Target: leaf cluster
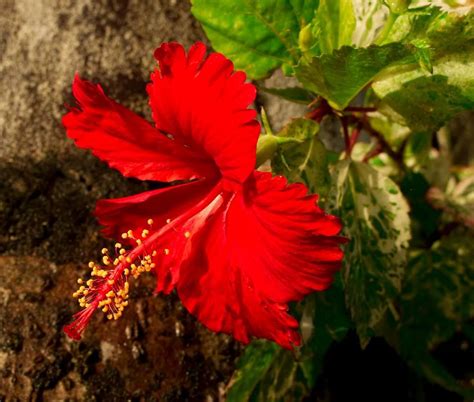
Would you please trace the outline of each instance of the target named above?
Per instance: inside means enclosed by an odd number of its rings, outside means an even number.
[[[340,217],[345,226],[344,235],[349,238],[344,266],[330,291],[312,295],[294,307],[301,320],[304,345],[293,355],[265,341],[254,342],[246,348],[228,391],[228,401],[269,401],[300,400],[310,393],[323,369],[325,353],[332,344],[339,341],[350,331],[356,331],[362,347],[366,347],[373,337],[383,337],[420,376],[471,399],[474,391],[468,379],[456,377],[434,357],[436,348],[460,333],[474,341],[474,169],[458,163],[452,150],[473,139],[449,129],[450,121],[461,112],[474,109],[474,11],[453,1],[432,3],[415,0],[192,0],[192,12],[202,25],[214,48],[227,56],[252,79],[260,82],[278,68],[299,82],[299,86],[288,88],[260,88],[266,92],[308,106],[306,116],[297,116],[276,134],[262,112],[265,131],[259,140],[258,161],[270,160],[272,172],[286,176],[291,182],[304,182],[312,192],[318,193],[323,207]],[[338,151],[327,146],[322,127],[328,118],[337,120],[344,151]]]

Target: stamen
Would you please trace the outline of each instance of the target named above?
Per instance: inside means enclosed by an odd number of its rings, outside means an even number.
[[[64,328],[65,332],[73,339],[79,339],[90,319],[93,311],[99,309],[104,312],[109,320],[116,320],[121,317],[125,308],[128,304],[129,292],[129,282],[130,276],[137,278],[144,272],[149,272],[157,266],[151,259],[157,255],[156,250],[151,254],[147,253],[141,239],[135,239],[132,230],[122,233],[122,238],[131,238],[136,240],[137,247],[127,251],[120,242],[115,244],[115,250],[118,256],[112,261],[106,248],[101,249],[103,266],[91,261],[88,265],[91,270],[90,277],[87,281],[80,278],[76,281],[81,286],[72,296],[77,299],[80,306],[83,310],[76,314],[73,322]],[[142,231],[142,238],[147,238],[150,232],[147,228]],[[146,220],[151,226],[152,219]]]

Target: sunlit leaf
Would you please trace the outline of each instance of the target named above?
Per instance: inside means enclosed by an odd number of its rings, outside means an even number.
[[[343,275],[347,303],[355,323],[362,344],[364,347],[376,332],[377,326],[383,319],[388,309],[393,310],[393,300],[399,293],[406,264],[408,242],[411,236],[408,205],[397,185],[390,179],[365,163],[344,160],[335,165],[331,190],[328,197],[331,211],[340,216],[345,226],[344,234],[351,239],[346,248],[345,268]]]
[[[459,16],[444,13],[437,16],[426,29],[424,42],[429,46],[430,56],[428,60],[418,52],[418,62],[422,59],[422,66],[417,63],[402,69],[392,69],[377,77],[372,87],[377,95],[382,99],[380,110],[389,115],[402,124],[406,124],[416,131],[435,131],[457,113],[474,107],[474,29],[473,16]],[[419,39],[421,33],[417,30],[416,34],[412,32],[406,35],[411,35]]]
[[[407,63],[413,60],[412,53],[404,46],[400,44],[391,44],[383,46],[372,46],[365,48],[344,47],[328,55],[317,56],[308,61],[302,60],[295,70],[297,79],[307,88],[322,96],[338,109],[344,109],[357,94],[366,86],[383,70],[391,65]]]
[[[299,59],[298,39],[299,31],[311,21],[318,6],[318,0],[192,0],[192,13],[201,23],[214,48],[228,57],[234,62],[236,68],[244,70],[250,78],[257,79],[265,77],[273,70],[284,64],[293,64]]]

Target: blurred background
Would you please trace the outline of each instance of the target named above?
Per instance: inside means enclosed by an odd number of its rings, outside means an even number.
[[[221,401],[242,348],[228,337],[209,332],[183,309],[176,296],[152,297],[154,277],[144,277],[131,289],[133,302],[121,320],[107,324],[98,314],[92,321],[81,343],[73,343],[64,336],[61,329],[78,307],[71,296],[76,287],[76,278],[88,271],[87,262],[98,257],[103,243],[92,213],[96,199],[129,195],[148,189],[150,184],[125,179],[87,152],[76,149],[67,137],[60,121],[68,103],[72,103],[70,86],[75,72],[92,81],[100,82],[108,95],[140,114],[149,117],[145,87],[154,66],[152,52],[162,41],[177,40],[187,47],[198,39],[207,42],[199,24],[192,16],[188,1],[168,0],[0,0],[0,375],[0,401],[49,400]],[[365,351],[360,350],[356,337],[349,337],[327,355],[325,371],[313,400],[345,401],[347,396],[383,398],[388,395],[401,401],[417,391],[407,388],[411,371],[383,341],[373,341]],[[458,160],[468,164],[473,154],[473,114],[465,113],[451,124],[459,134]],[[265,106],[276,130],[291,116],[302,115],[304,107],[262,96],[257,101]],[[432,388],[429,395],[439,401],[460,400],[437,386],[421,384]],[[447,363],[453,359],[455,365],[464,364],[452,354],[457,347],[445,351]],[[278,86],[284,78],[276,75],[268,86]]]

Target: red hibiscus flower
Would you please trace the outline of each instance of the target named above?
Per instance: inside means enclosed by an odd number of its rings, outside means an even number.
[[[68,135],[78,147],[91,149],[94,154],[128,177],[174,183],[168,187],[124,198],[99,201],[95,212],[105,235],[118,239],[125,245],[117,244],[114,258],[104,248],[102,265],[91,263],[92,275],[75,294],[83,308],[64,329],[71,338],[78,339],[96,309],[101,308],[110,320],[119,318],[128,302],[129,278],[151,270],[157,277],[157,292],[169,293],[175,288],[185,307],[210,329],[231,334],[238,340],[247,343],[252,336],[272,340],[289,349],[300,343],[297,320],[288,314],[287,302],[300,300],[310,292],[326,289],[331,284],[333,273],[339,268],[343,255],[339,245],[343,241],[337,235],[342,227],[336,217],[325,214],[317,205],[317,195],[307,195],[307,188],[301,184],[288,184],[285,178],[254,170],[256,161],[256,145],[260,130],[255,110],[247,109],[256,96],[255,87],[247,82],[244,72],[234,72],[232,63],[221,54],[213,53],[206,57],[206,48],[201,42],[192,46],[187,54],[179,43],[165,43],[154,54],[159,64],[147,88],[155,126],[108,98],[100,87],[76,77],[72,88],[78,105],[62,119]]]

